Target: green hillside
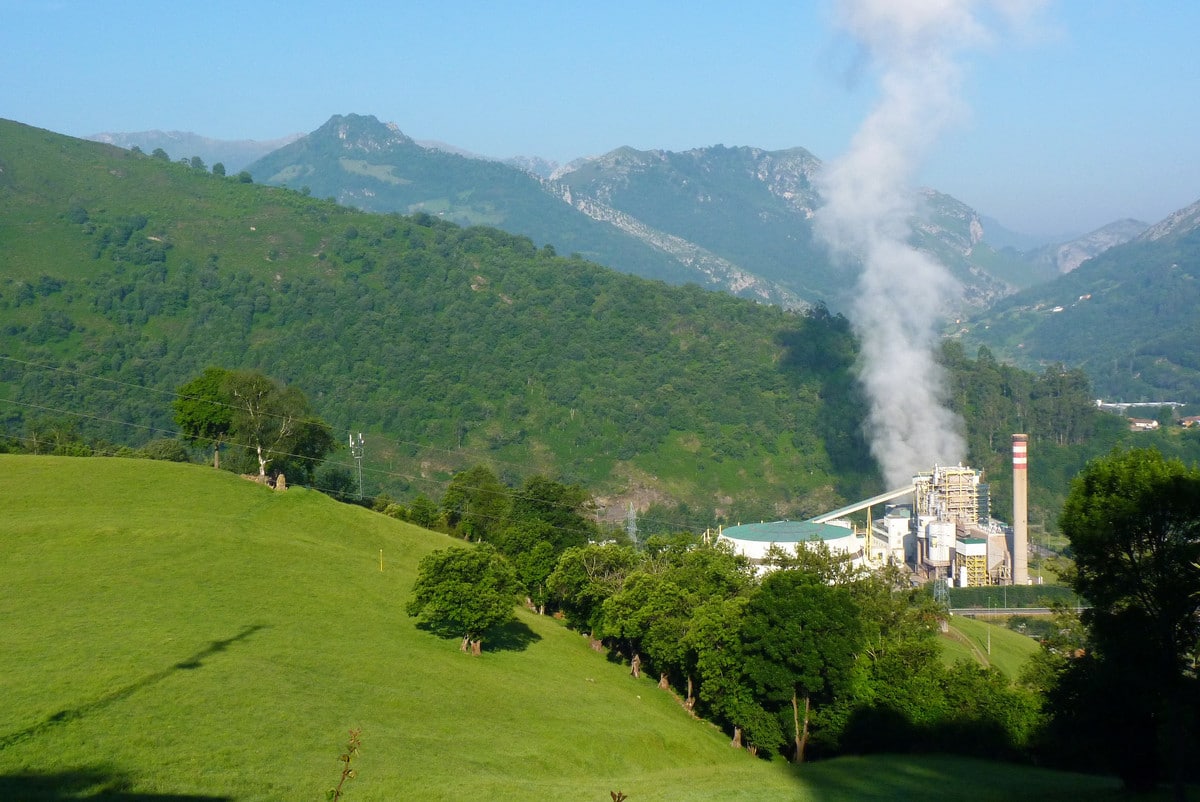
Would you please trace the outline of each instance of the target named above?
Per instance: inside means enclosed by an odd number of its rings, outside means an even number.
[[[360,213],[292,191],[221,178],[176,164],[11,123],[0,123],[0,312],[0,386],[6,390],[3,419],[9,433],[28,436],[30,426],[72,425],[83,436],[131,444],[173,433],[168,394],[209,365],[256,369],[304,391],[343,441],[347,430],[367,432],[367,491],[440,496],[451,473],[485,460],[518,477],[534,470],[584,483],[599,492],[681,502],[747,519],[792,509],[813,515],[827,503],[876,489],[858,422],[863,416],[848,373],[856,350],[846,320],[825,314],[805,317],[691,287],[678,288],[621,274],[490,228],[460,228],[424,213],[411,217]]]
[[[1200,404],[1200,234],[1200,229],[1183,226],[1154,238],[1143,237],[1107,250],[1054,281],[1025,290],[966,322],[959,334],[968,342],[985,344],[999,354],[1029,368],[1058,361],[1085,369],[1095,382],[1098,396],[1125,401],[1179,401]]]
[[[727,736],[687,715],[673,697],[588,648],[587,642],[555,621],[525,614],[479,659],[415,627],[402,611],[419,557],[451,540],[295,487],[283,494],[204,467],[142,461],[0,455],[5,594],[0,595],[0,666],[5,702],[0,708],[0,797],[33,800],[87,799],[105,790],[113,800],[318,800],[336,783],[348,730],[361,727],[362,747],[345,799],[609,799],[609,791],[624,791],[632,801],[674,799],[1008,798],[1017,790],[1030,799],[1113,792],[1112,781],[949,758],[846,759],[794,769],[729,749]]]
[[[337,756],[351,727],[362,727],[363,748],[350,799],[419,799],[601,797],[610,789],[663,798],[684,775],[703,779],[705,798],[729,798],[743,785],[789,788],[788,775],[728,749],[721,733],[688,718],[674,700],[589,649],[585,640],[551,620],[522,615],[499,648],[476,660],[458,653],[457,644],[418,631],[402,611],[418,557],[452,540],[299,489],[280,494],[211,469],[135,461],[4,456],[0,463],[6,591],[3,597],[5,704],[0,712],[0,774],[92,770],[129,779],[132,791],[220,795],[240,799],[316,799],[337,779]]]
[[[863,435],[864,406],[852,372],[859,348],[846,320],[819,307],[802,315],[716,293],[630,277],[492,228],[463,228],[424,212],[411,216],[366,214],[280,187],[269,187],[0,120],[0,433],[25,446],[81,441],[136,446],[178,433],[169,411],[175,390],[209,366],[256,370],[302,391],[342,443],[350,431],[366,434],[365,492],[440,499],[455,472],[486,463],[511,487],[535,472],[587,488],[613,520],[622,520],[628,504],[655,513],[666,528],[703,528],[720,522],[808,517],[882,490]],[[951,402],[966,420],[971,463],[990,472],[999,515],[1012,506],[1004,494],[1009,433],[1027,431],[1038,459],[1031,467],[1031,502],[1041,523],[1051,528],[1068,481],[1081,464],[1116,441],[1098,422],[1084,374],[1051,369],[1040,378],[956,348],[942,355],[952,378]],[[354,467],[344,451],[333,459],[344,470]]]
[[[942,634],[939,642],[943,649],[943,658],[948,665],[962,659],[997,668],[1011,680],[1017,679],[1024,664],[1039,649],[1038,642],[1034,639],[997,624],[964,616],[954,616],[949,621],[948,631]]]

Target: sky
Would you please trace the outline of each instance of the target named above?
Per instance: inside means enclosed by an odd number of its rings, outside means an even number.
[[[491,157],[539,156],[561,162],[626,146],[677,151],[720,144],[773,150],[801,146],[826,161],[843,154],[879,95],[878,73],[851,36],[839,25],[837,0],[765,0],[676,2],[605,0],[475,2],[308,2],[97,0],[0,0],[0,117],[73,136],[150,130],[187,131],[219,139],[268,139],[315,130],[333,114],[372,114],[418,140],[435,140]],[[923,153],[914,181],[949,194],[1015,231],[1046,237],[1081,234],[1124,217],[1154,222],[1200,199],[1200,4],[1192,0],[1005,0],[1032,9],[1016,22],[979,7],[991,35],[963,44],[957,113]],[[879,0],[930,3],[948,0]]]

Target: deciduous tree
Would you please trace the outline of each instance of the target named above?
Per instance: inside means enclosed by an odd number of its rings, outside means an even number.
[[[226,385],[230,372],[222,368],[210,367],[180,387],[172,404],[174,419],[186,440],[194,445],[213,445],[213,468],[220,468],[220,445],[228,438],[233,420],[233,411]]]
[[[743,636],[747,673],[767,700],[790,705],[794,745],[794,761],[803,762],[809,736],[814,705],[824,704],[852,691],[855,684],[855,658],[861,643],[861,625],[856,606],[848,589],[824,584],[815,577],[795,570],[781,570],[770,574],[751,598],[743,622]]]
[[[506,622],[511,618],[519,585],[513,569],[504,558],[489,545],[485,544],[473,548],[456,547],[434,552],[422,558],[418,566],[418,576],[406,609],[408,614],[437,634],[462,637],[461,650],[481,654],[483,636],[490,629]]]
[[[1058,523],[1071,542],[1076,561],[1072,585],[1093,606],[1082,616],[1090,635],[1090,653],[1070,668],[1081,675],[1066,680],[1085,699],[1091,693],[1103,698],[1090,699],[1114,716],[1104,746],[1130,788],[1153,787],[1160,763],[1171,764],[1177,783],[1181,783],[1190,738],[1194,738],[1196,683],[1194,664],[1188,663],[1200,641],[1200,469],[1164,457],[1153,449],[1136,449],[1093,460],[1075,479]],[[1167,756],[1156,756],[1156,743],[1171,744]]]
[[[294,472],[310,480],[314,469],[336,446],[330,428],[313,413],[304,394],[297,389],[283,386],[263,374],[253,371],[231,371],[210,366],[199,376],[182,385],[172,405],[184,438],[193,443],[213,444],[214,450],[214,467],[219,467],[219,449],[223,442],[236,442],[252,455],[263,478],[271,466]]]

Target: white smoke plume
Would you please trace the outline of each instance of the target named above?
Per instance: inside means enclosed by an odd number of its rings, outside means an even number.
[[[945,267],[908,244],[911,220],[916,210],[913,175],[941,132],[959,116],[960,51],[985,40],[985,29],[975,12],[984,4],[967,0],[845,0],[839,4],[839,22],[856,39],[880,77],[880,99],[854,137],[847,152],[826,166],[819,181],[825,204],[817,213],[817,232],[837,256],[863,265],[850,315],[863,345],[858,374],[869,400],[868,431],[871,447],[889,488],[903,486],[915,472],[964,460],[966,451],[963,420],[946,407],[945,377],[934,356],[942,316],[960,288]]]

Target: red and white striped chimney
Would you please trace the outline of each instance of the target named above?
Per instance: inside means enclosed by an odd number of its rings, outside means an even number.
[[[1012,581],[1014,585],[1029,585],[1028,562],[1028,536],[1027,529],[1028,521],[1027,498],[1027,466],[1028,462],[1027,447],[1028,435],[1015,433],[1012,437],[1013,459],[1013,536],[1011,553],[1012,557]]]

